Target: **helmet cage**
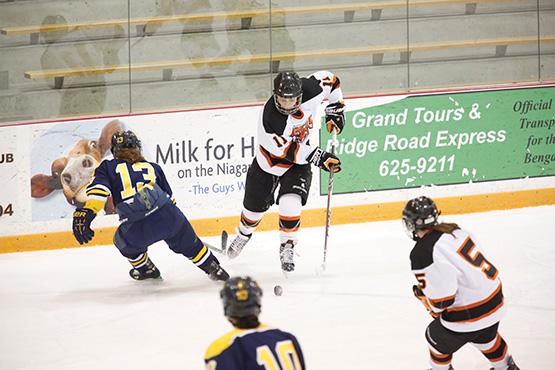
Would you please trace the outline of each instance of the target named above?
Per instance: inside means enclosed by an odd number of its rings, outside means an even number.
[[[274,95],[274,102],[277,110],[281,113],[285,115],[288,115],[296,113],[300,108],[300,107],[302,100],[302,92],[299,96],[293,97],[288,97],[275,94]],[[293,106],[291,108],[287,108],[282,105],[279,101],[278,97],[289,99],[295,98],[295,102]]]
[[[278,111],[285,115],[293,114],[299,110],[302,102],[302,82],[297,73],[291,72],[280,72],[274,80],[274,103]],[[291,107],[286,107],[280,102],[278,98],[286,99],[294,103]]]
[[[440,213],[437,208],[433,200],[427,197],[422,196],[411,200],[407,203],[403,211],[402,221],[404,229],[408,236],[414,240],[419,239],[416,235],[416,231],[438,224],[437,220]]]

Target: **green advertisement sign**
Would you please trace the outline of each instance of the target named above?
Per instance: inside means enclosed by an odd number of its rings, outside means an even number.
[[[347,193],[418,187],[425,185],[446,185],[555,175],[555,87],[538,87],[508,90],[454,93],[403,97],[393,102],[346,112],[345,130],[338,136],[336,153],[342,162],[342,170],[334,179],[334,193]],[[321,130],[320,143],[330,151],[331,139],[326,130]],[[328,173],[321,173],[320,194],[326,194]]]

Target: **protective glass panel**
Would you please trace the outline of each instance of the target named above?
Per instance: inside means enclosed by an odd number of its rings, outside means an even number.
[[[555,80],[555,0],[539,0],[539,30],[540,40],[539,44],[540,60],[540,81],[551,81]]]
[[[298,1],[286,1],[272,2],[272,51],[273,55],[272,72],[294,70],[302,76],[321,70],[329,70],[339,77],[343,91],[346,96],[365,95],[391,91],[407,90],[407,65],[403,57],[403,51],[406,47],[406,6],[404,1],[396,1],[388,5],[381,1],[364,1],[354,2],[350,0],[333,1],[329,0],[324,1],[306,0],[300,6]]]
[[[234,105],[254,102],[268,97],[270,54],[270,10],[269,1],[252,1],[234,0],[228,1],[198,0],[193,1],[162,0],[148,4],[136,1],[131,3],[131,84],[131,112],[161,111]]]
[[[124,78],[123,84],[113,85],[113,81],[120,76],[116,67],[128,65],[127,19],[129,2],[120,0],[104,0],[92,2],[74,0],[60,1],[17,1],[0,2],[0,122],[47,119],[75,116],[104,115],[129,112],[129,98],[127,82]]]
[[[460,1],[439,1],[434,5],[420,5],[418,0],[410,0],[409,5],[409,25],[411,56],[410,61],[410,89],[442,88],[456,86],[490,85],[492,84],[537,81],[539,77],[538,70],[538,42],[537,0]]]

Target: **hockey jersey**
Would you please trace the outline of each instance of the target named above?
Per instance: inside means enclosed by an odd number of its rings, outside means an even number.
[[[205,355],[205,362],[206,370],[263,370],[267,369],[286,370],[304,370],[305,366],[302,352],[299,344],[294,335],[262,324],[253,329],[236,329],[217,339],[208,348]]]
[[[110,160],[103,160],[95,170],[93,179],[87,187],[87,202],[85,207],[93,210],[97,212],[102,209],[108,197],[111,195],[115,206],[127,200],[132,199],[135,194],[145,186],[156,183],[170,198],[172,195],[172,191],[161,168],[158,164],[150,162],[138,162],[131,164],[119,159],[112,159]]]
[[[420,284],[432,309],[439,314],[441,322],[446,328],[458,332],[469,332],[486,328],[500,321],[505,312],[504,301],[501,282],[498,276],[498,270],[486,257],[480,245],[471,234],[458,228],[451,234],[433,230],[427,234],[417,242],[410,255],[412,270]]]
[[[322,102],[327,98],[330,104],[343,99],[339,80],[333,73],[325,71],[319,71],[305,78],[301,78],[303,92],[301,105],[299,111],[291,115],[284,115],[278,111],[275,105],[273,96],[267,101],[261,113],[257,132],[258,146],[256,153],[256,159],[261,169],[273,175],[280,176],[295,164],[306,164],[308,155],[318,146],[310,143],[310,134],[314,128],[318,130],[320,123],[319,109]]]

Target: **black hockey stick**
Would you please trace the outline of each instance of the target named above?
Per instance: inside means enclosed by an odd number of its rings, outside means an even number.
[[[325,271],[326,267],[327,248],[328,244],[330,223],[331,213],[331,198],[333,190],[333,181],[334,171],[330,169],[330,173],[328,183],[327,203],[326,212],[325,235],[322,269]],[[331,153],[335,155],[335,149],[337,137],[337,133],[334,128],[332,131],[332,140]]]
[[[224,253],[227,251],[227,247],[228,235],[227,231],[223,230],[221,236],[221,246]]]

